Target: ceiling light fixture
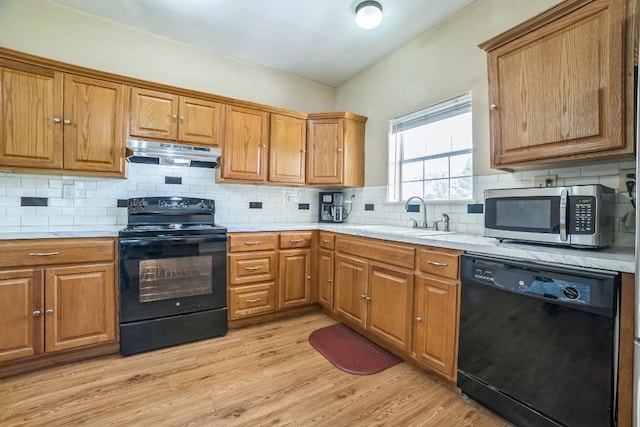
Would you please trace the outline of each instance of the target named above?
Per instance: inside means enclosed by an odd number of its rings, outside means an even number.
[[[373,29],[379,26],[383,19],[382,6],[378,1],[367,0],[357,4],[355,20],[358,26],[364,29]]]

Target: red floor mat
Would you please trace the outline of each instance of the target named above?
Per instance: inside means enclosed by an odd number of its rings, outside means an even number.
[[[369,375],[380,372],[401,362],[402,359],[383,349],[342,324],[336,324],[313,331],[309,337],[309,343],[337,368],[345,372],[357,375]]]

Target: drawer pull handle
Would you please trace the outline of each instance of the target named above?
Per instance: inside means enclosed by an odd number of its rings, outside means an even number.
[[[292,239],[291,238],[290,243],[299,243],[305,241],[302,239]]]
[[[52,256],[59,255],[59,252],[55,251],[57,252],[45,252],[33,253],[29,253],[29,256]]]
[[[263,299],[259,298],[255,298],[257,299],[249,299],[245,301],[248,303],[254,303],[259,302]]]
[[[261,267],[259,266],[252,266],[248,267],[246,267],[244,268],[248,271],[253,271],[261,269]]]
[[[245,242],[245,245],[257,245],[263,243],[260,241],[249,241]]]
[[[35,317],[37,317],[41,315],[41,312],[38,310],[36,310],[32,312],[32,315]]]
[[[48,315],[53,314],[54,310],[52,309],[47,309],[44,313]]]
[[[330,240],[324,239],[322,239],[322,243],[330,243]]]
[[[440,262],[432,261],[427,261],[427,263],[436,266],[449,266],[447,265],[449,264]]]

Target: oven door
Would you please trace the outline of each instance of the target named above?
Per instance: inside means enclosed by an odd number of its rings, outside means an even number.
[[[486,190],[485,195],[485,236],[497,238],[560,244],[569,244],[568,229],[567,225],[569,194],[568,188],[554,187],[555,188]]]
[[[226,307],[226,233],[212,235],[175,237],[120,238],[119,243],[120,322],[124,323]]]

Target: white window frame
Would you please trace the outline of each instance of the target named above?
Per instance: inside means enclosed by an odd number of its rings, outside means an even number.
[[[402,130],[407,130],[465,113],[471,112],[471,94],[466,94],[397,118],[390,121],[389,133],[388,172],[388,192],[387,197],[389,202],[398,202],[406,200],[414,194],[401,196],[402,170],[401,166],[403,162],[402,155],[402,140],[398,136]],[[457,150],[413,159],[410,161],[421,161],[439,158],[451,157],[456,155],[470,153],[472,157],[471,179],[473,176],[473,148]],[[473,178],[471,182],[472,188],[468,199],[452,199],[449,192],[449,199],[426,200],[431,203],[467,202],[473,200]],[[473,140],[470,145],[473,147]]]

